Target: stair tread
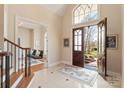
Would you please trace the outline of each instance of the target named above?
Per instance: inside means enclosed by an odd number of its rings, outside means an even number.
[[[28,86],[34,75],[33,73],[28,77],[23,77],[23,78],[19,83],[17,86],[17,88],[26,88]]]
[[[3,76],[5,74],[5,70],[3,68]],[[1,75],[1,68],[0,70],[0,77]]]
[[[20,76],[20,75],[24,73],[22,72],[14,72],[11,74],[10,81],[10,87],[13,85]],[[5,82],[3,84],[5,87]],[[0,87],[1,89],[1,85]],[[0,80],[0,82],[1,82],[1,81]]]
[[[17,85],[17,88],[26,88],[30,82],[34,75],[33,73],[30,77],[26,77],[26,79],[23,75],[23,77]],[[20,72],[13,72],[10,77],[10,87],[12,87],[12,86],[21,75],[25,73],[20,71],[22,70],[18,71]],[[31,67],[31,71],[32,73],[40,70],[44,69],[44,65],[42,64],[37,64],[39,65],[35,65]],[[5,87],[5,83],[4,81],[4,85]],[[5,73],[5,69],[4,72]],[[0,72],[0,74],[1,74],[1,73]],[[5,75],[6,74],[4,74],[4,75]],[[1,80],[1,79],[0,78],[0,80]],[[1,86],[0,85],[0,87],[1,87]]]
[[[12,73],[10,81],[10,86],[12,86],[20,76],[23,72],[15,72],[13,73]]]

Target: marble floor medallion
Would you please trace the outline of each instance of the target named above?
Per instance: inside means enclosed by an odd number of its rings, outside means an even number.
[[[87,85],[93,86],[93,85],[95,82],[98,75],[99,74],[95,71],[90,70],[83,68],[75,66],[65,65],[65,66],[59,69],[58,71],[66,74],[72,77],[80,80],[84,83],[89,84]]]

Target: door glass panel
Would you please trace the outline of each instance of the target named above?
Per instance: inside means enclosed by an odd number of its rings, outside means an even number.
[[[78,39],[77,41],[78,36],[75,36],[74,38],[75,42],[74,40],[74,45],[78,45]]]
[[[79,35],[78,38],[78,45],[81,45],[82,39],[81,40],[81,35]]]
[[[81,51],[81,46],[78,46],[78,50]]]
[[[98,52],[100,56],[101,52],[101,49],[100,44],[101,46],[100,42],[101,44],[101,36],[100,31],[101,33],[101,28],[99,26],[99,33],[98,31],[99,37],[98,35],[99,40],[98,38],[99,42],[98,43],[98,48],[99,52]]]
[[[78,32],[78,35],[81,35],[82,33],[82,31],[80,29]]]
[[[107,75],[106,74],[106,70],[107,72],[106,67],[106,40],[105,42],[106,34],[106,19],[102,21],[98,24],[98,51],[99,49],[98,54],[98,70],[99,74],[101,74],[103,76]],[[101,63],[102,63],[102,64],[101,65]]]
[[[78,47],[76,46],[74,46],[74,50],[77,51],[78,49]]]
[[[105,30],[103,25],[102,30],[102,54],[104,54],[105,48]]]
[[[105,53],[104,54],[105,50],[105,29],[104,24],[102,27],[102,24],[99,28],[99,34],[98,32],[99,37],[98,35],[99,40],[98,38],[99,42],[98,43],[98,48],[99,52],[98,50],[100,56],[104,55]]]
[[[102,27],[102,31],[106,30],[105,29],[103,25]]]
[[[77,30],[75,31],[74,32],[74,50],[77,51],[81,51],[82,49],[81,50],[82,42],[82,30]]]

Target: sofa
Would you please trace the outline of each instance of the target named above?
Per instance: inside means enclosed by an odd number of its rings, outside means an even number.
[[[39,50],[31,49],[31,53],[27,55],[29,56],[28,57],[35,59],[42,59],[43,57],[43,50]]]

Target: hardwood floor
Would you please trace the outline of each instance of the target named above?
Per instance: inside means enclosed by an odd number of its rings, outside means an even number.
[[[35,74],[32,74],[28,77],[23,77],[23,78],[19,83],[16,88],[27,88],[28,85],[32,79],[34,75]]]
[[[32,79],[34,75],[34,72],[36,72],[45,68],[44,65],[45,64],[39,64],[37,65],[31,66],[31,73],[32,73],[30,77],[23,77],[23,78],[19,83],[17,86],[17,88],[27,88],[27,87]]]
[[[10,87],[12,87],[12,86],[20,76],[20,75],[24,73],[22,72],[13,72],[10,78]],[[5,86],[5,82],[4,81],[3,86]],[[1,85],[0,87],[1,89]],[[0,82],[1,82],[1,81],[0,80]]]
[[[27,77],[24,76],[24,72],[21,72],[21,70],[18,72],[14,72],[11,74],[10,81],[10,87],[12,87],[12,86],[21,75],[23,74],[23,77],[17,86],[17,88],[27,88],[28,85],[32,79],[34,75],[34,72],[36,72],[45,68],[44,65],[45,64],[36,64],[38,65],[31,66],[31,76]],[[2,72],[5,73],[5,70]],[[0,74],[1,76],[1,72]]]
[[[3,76],[5,74],[5,70],[3,68]],[[0,77],[1,75],[1,67],[0,69]]]
[[[32,66],[31,67],[31,71],[32,73],[43,69],[45,68],[44,65],[45,64],[40,64]]]
[[[20,75],[24,73],[22,72],[14,72],[11,76],[10,82],[10,86],[12,86],[20,76]]]

